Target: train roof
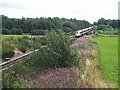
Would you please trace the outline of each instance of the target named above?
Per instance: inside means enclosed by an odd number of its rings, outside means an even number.
[[[82,29],[75,31],[78,32],[82,32],[89,29],[92,29],[94,27],[90,27],[88,28]]]
[[[89,28],[81,29],[82,30],[92,29],[94,27],[87,27]]]

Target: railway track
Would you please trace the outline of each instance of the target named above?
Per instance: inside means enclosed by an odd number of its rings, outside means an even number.
[[[38,51],[38,49],[34,50],[36,51],[32,51],[28,53],[27,53],[16,58],[14,58],[8,61],[4,62],[0,64],[0,69],[1,71],[6,69],[19,61],[22,61],[20,60],[26,57],[28,57],[33,53]]]
[[[37,48],[36,50],[32,51],[18,57],[11,59],[8,61],[4,62],[0,64],[0,71],[2,71],[6,69],[16,63],[20,61],[24,58],[27,58],[28,57],[35,52],[39,51],[38,50]],[[43,46],[40,47],[43,48],[47,46],[45,45]]]
[[[26,58],[33,54],[33,53],[38,51],[38,49],[37,49],[33,51],[32,51],[18,57],[11,59],[8,61],[4,62],[0,64],[0,71],[2,71],[6,69],[16,63],[20,61],[22,61],[23,58]],[[40,47],[42,48],[47,47],[45,45],[43,46]]]

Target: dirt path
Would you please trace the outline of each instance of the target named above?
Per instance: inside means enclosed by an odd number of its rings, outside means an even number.
[[[92,87],[99,88],[108,88],[112,87],[102,78],[102,73],[100,69],[98,67],[98,61],[99,59],[97,53],[98,55],[97,47],[94,47],[93,43],[92,45],[92,41],[91,37],[87,36],[82,36],[84,37],[81,37],[77,39],[73,42],[72,46],[79,49],[79,51],[78,51],[81,56],[85,58],[84,59],[83,62],[85,63],[84,68],[84,72],[81,77],[81,78],[89,83],[90,83],[94,86]]]

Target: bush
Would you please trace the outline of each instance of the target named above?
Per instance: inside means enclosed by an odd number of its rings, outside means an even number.
[[[101,24],[99,25],[98,26],[98,30],[109,29],[114,29],[109,25],[105,25]]]
[[[20,74],[16,74],[16,72],[14,70],[10,69],[3,71],[2,74],[2,79],[3,77],[2,84],[2,88],[4,89],[9,88],[13,88],[13,89],[14,90],[14,88],[24,88],[23,87],[27,88],[27,84],[26,81],[22,80],[19,75]]]
[[[37,30],[32,30],[31,33],[33,35],[45,35],[46,34],[46,30],[42,30],[41,29]]]
[[[24,53],[26,52],[26,47],[22,45],[19,45],[17,48]]]
[[[23,31],[21,29],[15,28],[10,29],[4,28],[3,28],[2,32],[3,30],[3,34],[9,34],[22,35],[23,33]]]
[[[25,52],[27,49],[28,48],[32,47],[31,46],[30,41],[28,37],[25,36],[21,38],[18,38],[17,48],[24,53],[25,53]]]
[[[72,31],[73,30],[68,27],[64,27],[63,30],[64,32],[68,33]]]
[[[21,37],[23,38],[18,38],[18,42],[23,45],[27,47],[29,46],[29,41],[28,43],[29,38],[25,37]]]
[[[9,57],[9,58],[13,57],[14,53],[14,48],[6,43],[3,43],[2,46],[2,58],[4,58]]]
[[[56,33],[55,31],[52,31],[46,35],[45,38],[47,43],[46,46],[48,47],[40,48],[39,47],[39,51],[36,53],[35,54],[31,59],[31,62],[28,62],[32,64],[32,67],[36,67],[40,69],[54,68],[57,67],[67,67],[78,66],[79,64],[79,60],[76,54],[76,52],[70,45],[69,38],[67,38],[67,37],[64,33],[60,32]]]
[[[75,40],[75,38],[70,38],[70,41],[69,41],[71,45]]]
[[[98,32],[99,34],[112,35],[118,35],[118,30],[116,29],[102,29],[104,30],[99,30]]]
[[[42,45],[46,45],[47,43],[46,39],[44,38],[46,37],[40,37],[41,46]]]

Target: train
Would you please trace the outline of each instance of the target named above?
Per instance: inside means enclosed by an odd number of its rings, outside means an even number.
[[[76,31],[75,36],[75,37],[79,37],[93,30],[95,28],[93,27],[89,27],[84,29],[78,30]]]

